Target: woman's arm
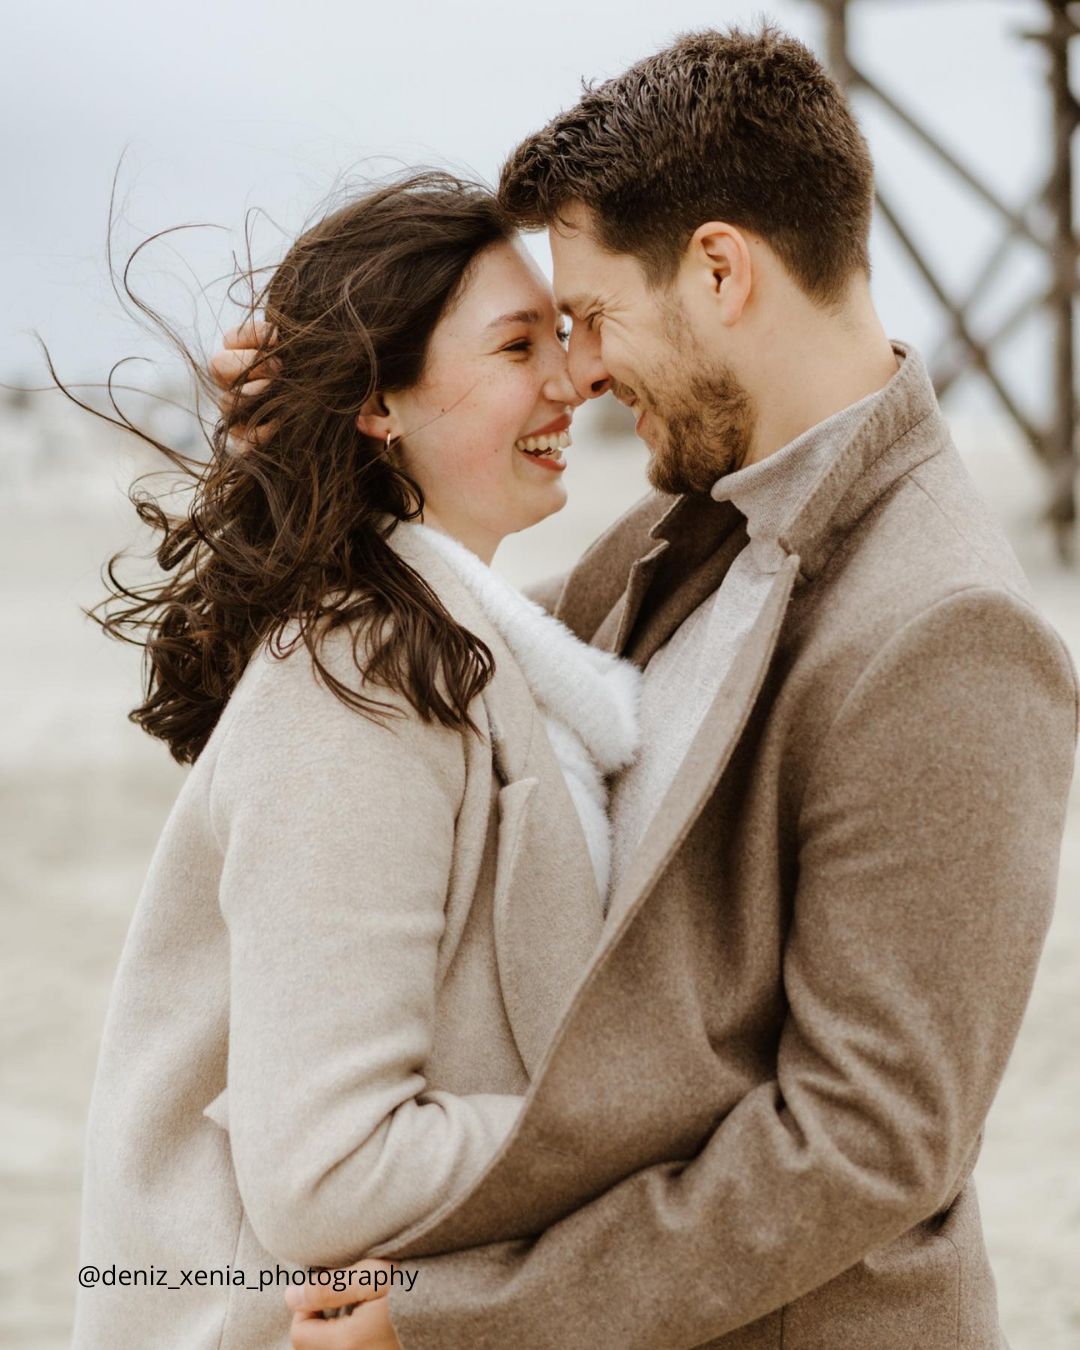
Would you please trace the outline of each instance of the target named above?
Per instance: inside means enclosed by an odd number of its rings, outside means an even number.
[[[232,947],[227,1121],[239,1188],[251,1225],[270,1253],[303,1264],[333,1265],[356,1258],[428,1214],[472,1180],[489,1161],[517,1118],[522,1099],[511,1095],[457,1095],[427,1090],[422,1068],[432,1049],[438,952],[453,851],[455,819],[466,781],[461,734],[422,722],[401,697],[377,692],[405,714],[381,726],[347,707],[317,680],[303,646],[283,661],[260,654],[233,696],[239,701],[223,734],[210,791],[211,820],[224,855],[220,900]],[[358,686],[347,632],[331,636],[320,655],[335,676]]]

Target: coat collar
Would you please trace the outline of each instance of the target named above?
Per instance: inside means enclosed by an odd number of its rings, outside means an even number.
[[[859,521],[901,478],[950,444],[949,433],[924,362],[914,347],[895,341],[891,345],[901,361],[900,369],[834,456],[832,461],[779,530],[779,542],[786,554],[799,557],[800,585],[814,579]]]
[[[670,496],[653,492],[639,502],[595,543],[570,573],[555,610],[558,617],[603,650],[625,655],[641,667],[698,602],[718,586],[722,571],[738,551],[734,536],[745,543],[744,518],[730,503],[716,503],[707,495]],[[639,625],[646,595],[649,599],[647,627]],[[731,553],[716,554],[728,540]]]
[[[508,646],[541,711],[564,725],[578,738],[603,775],[609,775],[630,764],[639,746],[637,711],[639,672],[630,664],[583,641],[558,620],[511,585],[456,540],[432,528],[417,524],[400,524],[394,537],[418,535],[421,543],[438,554],[455,572]]]
[[[530,690],[503,639],[454,569],[431,545],[426,531],[405,529],[398,525],[388,537],[389,545],[432,589],[448,613],[464,628],[487,645],[495,660],[495,673],[481,695],[488,718],[488,729],[496,771],[504,784],[533,773],[533,743],[539,724],[536,706]]]

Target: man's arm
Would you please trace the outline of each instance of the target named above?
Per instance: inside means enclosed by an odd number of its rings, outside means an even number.
[[[783,969],[789,1014],[778,1051],[776,1078],[755,1088],[725,1117],[693,1162],[653,1166],[628,1178],[537,1237],[400,1263],[417,1277],[413,1289],[391,1294],[390,1317],[405,1350],[514,1346],[516,1350],[630,1350],[696,1346],[754,1320],[818,1286],[948,1204],[961,1182],[1017,1033],[1051,912],[1077,725],[1076,677],[1058,639],[1029,607],[1001,592],[970,590],[943,601],[899,633],[858,680],[826,738],[805,796],[800,825],[800,876]]]

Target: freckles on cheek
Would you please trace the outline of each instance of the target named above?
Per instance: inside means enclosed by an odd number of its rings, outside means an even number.
[[[535,398],[522,396],[521,390],[500,388],[498,381],[489,381],[476,386],[462,404],[463,422],[469,433],[475,457],[490,460],[507,455],[512,449],[514,442],[522,435]]]

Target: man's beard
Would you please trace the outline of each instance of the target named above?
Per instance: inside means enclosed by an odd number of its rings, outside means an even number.
[[[660,395],[642,385],[637,388],[660,431],[648,465],[648,480],[655,489],[670,494],[707,493],[719,478],[747,462],[757,415],[752,398],[728,366],[718,362],[706,368],[687,339],[688,328],[680,311],[671,309],[666,316],[665,331],[680,359],[668,372],[656,378],[664,393]]]

